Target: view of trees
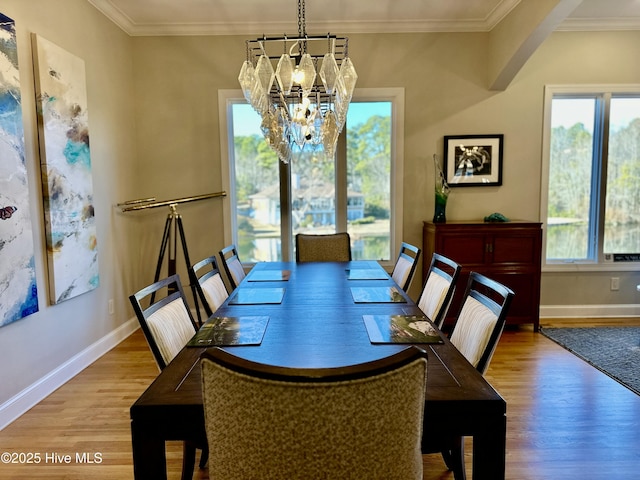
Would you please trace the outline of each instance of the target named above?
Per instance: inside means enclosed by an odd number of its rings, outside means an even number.
[[[256,134],[248,136],[238,136],[234,137],[235,151],[236,193],[239,205],[248,202],[249,196],[262,190],[270,185],[277,184],[279,180],[278,163],[278,158],[276,154],[268,145],[263,136]]]
[[[389,256],[389,245],[391,129],[390,115],[377,115],[371,114],[363,121],[347,127],[347,187],[349,192],[362,193],[364,200],[364,217],[351,223],[348,231],[357,230],[358,248],[353,255],[375,258],[385,258]],[[258,221],[254,214],[255,202],[251,202],[251,195],[262,192],[273,198],[279,198],[279,160],[260,134],[234,136],[235,160],[235,176],[238,231],[238,249],[244,252],[244,258],[261,258],[257,249],[268,250],[269,257],[279,250],[280,234],[278,224],[266,225]],[[325,210],[332,208],[334,198],[322,198],[323,192],[331,193],[325,187],[335,185],[335,165],[333,159],[327,159],[323,152],[307,147],[302,151],[295,151],[291,166],[294,203],[291,213],[294,231],[300,228],[313,227],[318,218],[326,218]]]
[[[587,255],[588,237],[588,225],[591,201],[597,202],[597,195],[592,195],[592,175],[599,175],[592,170],[593,152],[595,148],[593,135],[582,123],[569,127],[553,127],[551,136],[548,211],[549,221],[547,258],[583,258]],[[623,128],[610,132],[607,169],[605,224],[605,253],[634,253],[640,250],[640,118],[636,118]]]
[[[610,224],[640,223],[640,118],[636,118],[629,126],[613,134],[610,141],[607,177],[608,178],[606,220]]]
[[[592,170],[591,166],[592,160],[593,137],[583,124],[576,124],[570,128],[560,127],[553,128],[551,136],[548,211],[548,216],[569,219],[588,220],[590,200]]]
[[[348,183],[350,190],[363,193],[367,201],[365,205],[365,215],[383,218],[388,218],[390,205],[389,193],[390,169],[390,117],[372,116],[364,123],[348,128],[347,134],[348,164]],[[239,205],[247,203],[251,195],[279,183],[278,158],[260,134],[235,137],[236,186]],[[295,154],[293,171],[305,172],[306,176],[314,176],[309,172],[318,171],[316,176],[331,182],[335,180],[333,162],[325,159],[323,153],[317,153],[310,148]]]
[[[348,129],[347,137],[348,181],[350,189],[361,192],[365,195],[365,216],[371,216],[377,218],[389,218],[390,202],[389,194],[390,190],[391,126],[391,117],[372,116],[364,123]]]

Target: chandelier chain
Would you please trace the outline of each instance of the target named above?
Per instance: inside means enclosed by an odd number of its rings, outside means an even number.
[[[305,8],[305,4],[304,0],[298,0],[298,32],[300,37],[306,36],[306,27],[305,22],[306,24],[305,15],[306,15]]]

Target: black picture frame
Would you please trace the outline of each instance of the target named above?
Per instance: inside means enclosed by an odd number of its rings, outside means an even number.
[[[452,187],[502,186],[502,170],[504,134],[488,134],[486,135],[452,135],[444,136],[444,144],[443,167],[446,180],[450,188]]]

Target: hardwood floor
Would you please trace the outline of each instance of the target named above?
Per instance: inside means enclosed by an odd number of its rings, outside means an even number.
[[[636,478],[640,469],[640,397],[528,327],[504,332],[486,377],[506,399],[508,411],[506,477],[513,480],[587,480]],[[142,335],[138,331],[13,423],[0,432],[0,453],[40,454],[40,464],[0,464],[0,479],[64,479],[121,480],[133,478],[129,422],[129,407],[159,372]],[[425,480],[453,479],[439,455],[424,455]],[[180,479],[182,443],[169,442],[167,449],[169,479]],[[471,444],[468,440],[466,448],[467,471],[471,479]],[[194,478],[207,479],[207,472],[196,470]],[[543,325],[559,325],[573,322],[543,321]],[[629,323],[629,319],[614,322],[608,320],[594,323]]]

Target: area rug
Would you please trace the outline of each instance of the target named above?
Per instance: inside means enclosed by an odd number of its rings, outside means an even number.
[[[623,385],[640,396],[640,327],[585,327],[583,328],[540,328],[543,334]]]

